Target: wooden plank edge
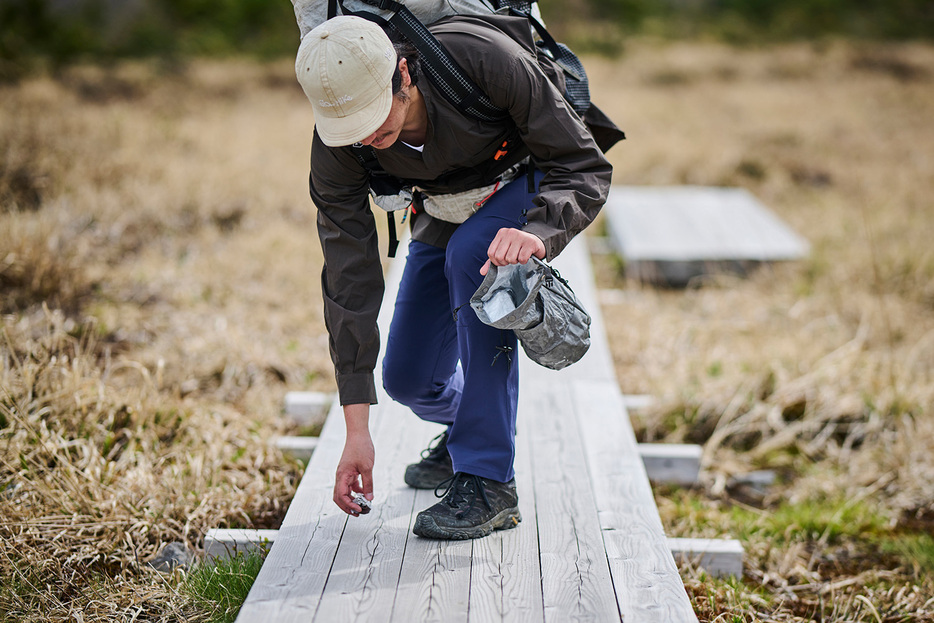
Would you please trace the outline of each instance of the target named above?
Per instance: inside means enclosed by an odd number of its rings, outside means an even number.
[[[588,470],[596,502],[606,552],[620,613],[624,618],[655,623],[696,623],[697,619],[667,544],[662,525],[628,417],[625,404],[615,376],[602,316],[596,295],[596,286],[589,257],[584,246],[572,243],[557,259],[584,306],[592,312],[591,349],[584,361],[562,372],[574,389],[575,405],[582,405],[578,424],[587,455]]]

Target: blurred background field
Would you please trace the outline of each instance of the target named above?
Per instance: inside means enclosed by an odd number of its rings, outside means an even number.
[[[312,115],[290,67],[298,32],[287,2],[88,2],[0,0],[0,442],[0,619],[13,620],[223,620],[229,603],[202,599],[185,572],[163,575],[145,564],[171,541],[197,549],[209,527],[275,528],[281,520],[303,468],[268,445],[274,435],[296,431],[280,415],[285,391],[334,390],[318,288],[321,260],[306,182]],[[617,256],[593,256],[618,377],[623,392],[655,396],[655,404],[632,415],[640,440],[703,443],[705,480],[696,489],[657,488],[658,505],[670,536],[741,538],[747,551],[745,577],[723,582],[684,568],[686,583],[701,621],[934,621],[934,189],[934,7],[928,2],[641,0],[556,3],[541,8],[556,34],[585,52],[595,101],[625,129],[630,139],[611,150],[615,184],[740,186],[747,188],[813,244],[808,260],[760,269],[748,279],[717,276],[684,290],[657,290],[625,279]],[[600,220],[587,233],[600,236],[606,225]]]
[[[105,62],[127,57],[159,57],[171,61],[196,55],[225,56],[238,53],[269,59],[295,52],[297,33],[290,4],[284,1],[242,0],[3,0],[0,4],[0,77],[18,77],[40,65],[55,67],[71,64],[78,58]],[[626,37],[637,34],[669,39],[709,39],[743,44],[844,36],[865,39],[929,39],[934,33],[934,9],[928,0],[670,0],[543,0],[540,4],[554,34],[578,51],[618,54],[624,46]]]

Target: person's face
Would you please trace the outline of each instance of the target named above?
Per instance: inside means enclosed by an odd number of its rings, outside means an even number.
[[[361,141],[363,145],[371,146],[376,149],[387,149],[397,141],[402,130],[406,117],[407,103],[393,95],[391,108],[388,116],[385,122],[371,135]]]
[[[386,149],[393,145],[398,139],[408,116],[410,99],[399,97],[398,94],[393,96],[390,112],[385,122],[373,133],[362,141],[362,145],[367,145],[377,149]],[[399,68],[401,79],[401,91],[406,91],[411,84],[411,80],[407,68],[407,63],[405,59],[400,59]]]

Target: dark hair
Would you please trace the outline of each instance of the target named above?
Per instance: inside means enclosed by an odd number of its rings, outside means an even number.
[[[396,67],[391,80],[393,94],[397,93],[401,90],[402,82],[401,73],[398,66],[401,59],[405,58],[407,62],[407,66],[411,81],[413,85],[417,84],[420,67],[418,51],[413,44],[405,40],[393,40],[393,46],[397,55]]]

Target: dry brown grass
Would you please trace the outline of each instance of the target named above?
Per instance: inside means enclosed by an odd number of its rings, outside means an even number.
[[[861,487],[877,483],[892,503],[905,510],[934,509],[934,459],[924,457],[930,445],[930,409],[934,401],[934,223],[930,195],[934,181],[934,130],[927,121],[934,112],[934,49],[911,45],[862,49],[840,44],[737,52],[716,47],[636,48],[623,63],[601,65],[592,70],[599,80],[619,85],[619,104],[607,107],[632,126],[630,142],[613,153],[617,183],[741,185],[747,187],[813,243],[812,257],[800,263],[763,270],[747,281],[720,277],[686,292],[655,291],[630,284],[606,314],[626,321],[611,324],[618,374],[624,391],[657,395],[664,403],[642,420],[645,436],[704,441],[709,467],[730,469],[778,460],[791,448],[811,461],[829,458],[841,469],[839,485]],[[909,466],[913,472],[884,485],[878,480]]]
[[[0,490],[0,567],[5,585],[20,588],[0,591],[0,612],[13,618],[36,615],[59,620],[81,611],[88,620],[126,620],[140,607],[142,620],[175,620],[186,601],[175,588],[142,565],[168,541],[179,540],[198,547],[203,532],[214,526],[276,527],[294,490],[300,468],[267,445],[269,437],[283,431],[279,404],[287,386],[327,385],[330,377],[317,295],[318,254],[313,218],[302,183],[307,165],[307,137],[292,129],[312,123],[287,68],[230,63],[199,65],[186,72],[165,74],[151,67],[126,65],[111,73],[89,67],[69,74],[59,83],[40,78],[3,91],[1,171],[17,171],[18,186],[7,181],[0,220],[0,276],[4,310],[0,373]]]
[[[293,493],[298,470],[265,441],[286,428],[279,413],[286,389],[334,389],[319,306],[320,254],[305,184],[311,115],[288,62],[266,65],[232,62],[194,64],[185,70],[136,64],[72,70],[57,80],[39,78],[0,88],[0,448],[0,570],[8,591],[0,590],[0,613],[64,621],[83,609],[85,620],[168,620],[196,616],[172,579],[164,579],[140,564],[170,540],[196,545],[210,526],[275,526]],[[670,534],[715,537],[741,528],[747,548],[746,583],[714,583],[687,570],[689,591],[703,620],[807,620],[820,611],[825,620],[934,620],[934,588],[923,572],[847,533],[837,540],[790,531],[788,539],[773,544],[769,517],[786,503],[838,499],[885,522],[881,531],[930,529],[934,512],[934,257],[931,194],[934,178],[934,47],[918,45],[864,47],[838,43],[738,51],[720,46],[633,42],[619,61],[588,59],[595,97],[631,137],[612,152],[616,184],[737,184],[748,188],[813,243],[813,255],[803,262],[761,270],[750,279],[716,278],[683,292],[657,291],[626,281],[603,265],[604,309],[622,390],[655,395],[659,406],[633,418],[642,438],[705,442],[706,487],[694,492],[667,491],[658,501]],[[729,477],[756,468],[778,469],[782,481],[762,497],[740,496]]]
[[[711,45],[633,46],[622,63],[591,63],[592,80],[613,85],[618,97],[600,99],[629,130],[630,141],[613,152],[616,183],[731,185],[745,186],[812,242],[813,253],[807,261],[761,270],[750,279],[714,278],[684,292],[652,290],[604,273],[603,286],[617,288],[604,307],[620,383],[625,392],[656,395],[658,405],[634,418],[641,438],[704,443],[705,488],[688,502],[661,497],[659,501],[670,534],[720,536],[739,529],[729,508],[751,503],[766,516],[783,504],[820,504],[829,499],[866,504],[889,522],[880,532],[932,531],[934,515],[934,228],[934,130],[928,120],[934,116],[934,49],[921,45],[865,46],[829,43],[742,51]],[[749,620],[768,619],[876,620],[864,600],[877,605],[882,620],[934,620],[934,584],[887,557],[855,533],[849,540],[851,564],[841,565],[834,545],[813,537],[774,547],[774,532],[747,538],[747,579],[768,589],[768,606],[743,603],[753,592],[741,586],[732,597],[706,598],[704,584],[691,586],[699,610],[712,618],[725,612]],[[756,469],[776,469],[780,482],[762,497],[731,486],[732,476]],[[682,520],[693,502],[713,508],[705,519]]]

